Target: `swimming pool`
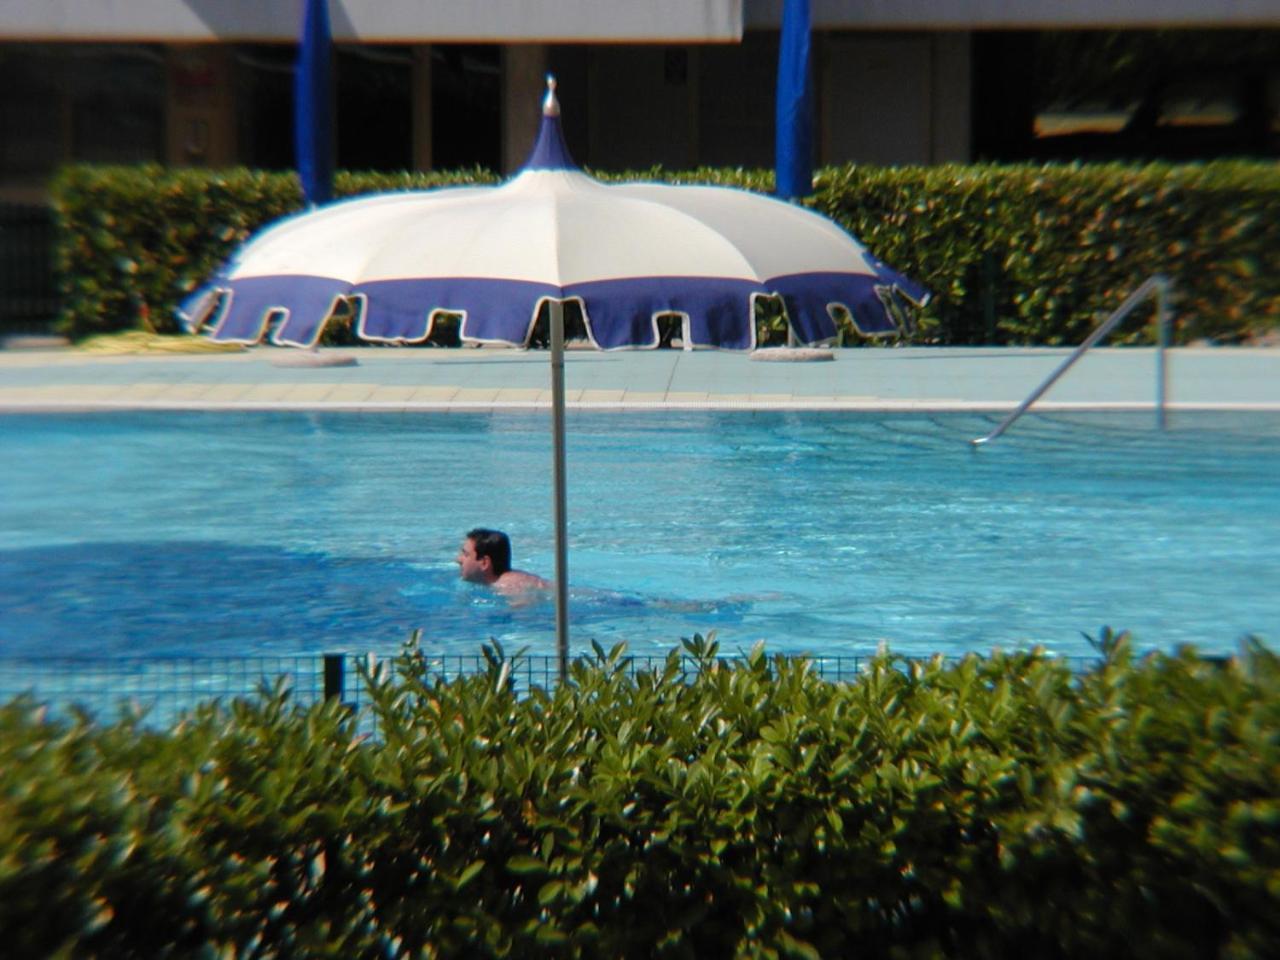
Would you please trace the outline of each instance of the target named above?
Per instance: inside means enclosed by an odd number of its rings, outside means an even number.
[[[975,452],[967,441],[990,430],[994,416],[784,412],[570,413],[568,419],[571,629],[575,649],[626,640],[634,653],[664,653],[683,636],[715,629],[727,654],[764,639],[770,651],[830,655],[868,654],[882,643],[910,655],[1041,645],[1064,656],[1091,652],[1083,636],[1106,625],[1131,629],[1142,647],[1194,643],[1206,652],[1230,652],[1248,632],[1272,641],[1280,632],[1280,497],[1280,415],[1184,412],[1159,434],[1146,414],[1028,416],[1000,442]],[[545,414],[516,412],[423,414],[145,412],[0,416],[0,655],[225,656],[338,651],[392,653],[415,627],[430,651],[471,654],[492,637],[509,651],[554,652],[554,614],[550,602],[520,608],[457,580],[453,557],[463,531],[483,524],[512,534],[516,565],[549,575],[553,564],[549,425]]]

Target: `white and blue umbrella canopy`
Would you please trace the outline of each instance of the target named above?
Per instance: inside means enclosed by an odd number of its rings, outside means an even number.
[[[552,80],[537,141],[525,168],[501,186],[466,187],[375,195],[335,203],[279,222],[248,241],[183,311],[190,329],[210,327],[214,340],[260,343],[273,317],[279,320],[271,337],[276,343],[307,347],[317,342],[326,319],[344,298],[358,310],[357,334],[365,340],[394,343],[424,342],[440,315],[460,315],[463,341],[525,345],[545,302],[577,302],[591,343],[603,350],[658,347],[658,318],[673,314],[682,316],[686,346],[748,350],[756,346],[755,305],[760,297],[780,297],[799,343],[826,342],[838,335],[834,311],[847,309],[859,331],[870,336],[894,333],[897,295],[922,305],[927,291],[877,260],[836,223],[799,206],[740,189],[643,183],[604,184],[575,166],[564,143]]]

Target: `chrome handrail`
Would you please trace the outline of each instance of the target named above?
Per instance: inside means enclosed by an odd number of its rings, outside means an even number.
[[[1154,294],[1157,306],[1158,339],[1156,381],[1157,428],[1164,429],[1166,425],[1167,368],[1165,354],[1169,345],[1172,314],[1167,302],[1172,289],[1171,281],[1163,275],[1155,275],[1145,281],[1078,347],[1012,412],[988,435],[971,441],[972,446],[981,446],[998,438],[1018,419],[1085,353],[1103,338],[1139,304]]]

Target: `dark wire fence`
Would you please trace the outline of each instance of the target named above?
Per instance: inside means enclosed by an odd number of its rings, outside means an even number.
[[[101,723],[116,720],[122,711],[143,713],[147,725],[168,726],[199,705],[215,701],[227,704],[238,698],[252,698],[282,683],[294,704],[305,708],[325,699],[336,699],[358,714],[364,714],[369,700],[359,668],[361,660],[371,667],[377,661],[369,655],[337,653],[321,655],[177,658],[77,658],[55,657],[0,658],[0,705],[24,695],[47,707],[55,716],[65,716],[77,708]],[[510,661],[510,680],[518,694],[537,688],[552,690],[559,681],[558,657],[525,655]],[[484,672],[490,663],[482,654],[428,656],[422,661],[428,678],[446,680]],[[807,660],[818,677],[831,682],[850,682],[858,678],[876,658],[869,656],[812,657]],[[626,669],[633,674],[664,669],[667,656],[627,656]],[[1077,672],[1097,665],[1095,657],[1058,657]],[[682,657],[683,672],[687,678],[698,671],[697,660]],[[743,657],[722,657],[717,662],[727,665],[745,662]]]
[[[308,706],[327,696],[326,670],[337,669],[335,690],[340,696],[344,686],[341,675],[346,657],[288,656],[171,658],[137,657],[106,658],[58,657],[0,658],[0,704],[21,696],[30,697],[59,716],[77,707],[101,722],[115,720],[122,710],[144,712],[148,723],[166,726],[201,703],[251,697],[282,682],[295,703]]]
[[[46,206],[6,203],[0,203],[0,337],[13,334],[35,334],[48,332],[58,309],[58,296],[53,266],[54,221],[52,211]]]

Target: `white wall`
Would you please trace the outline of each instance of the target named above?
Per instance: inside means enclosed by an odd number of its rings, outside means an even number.
[[[585,42],[607,40],[652,41],[679,40],[732,42],[742,34],[742,0],[329,0],[333,33],[338,40],[450,42],[486,42],[556,40]],[[253,40],[282,41],[296,38],[303,0],[3,0],[0,4],[0,38],[58,40],[167,40],[174,41]]]

